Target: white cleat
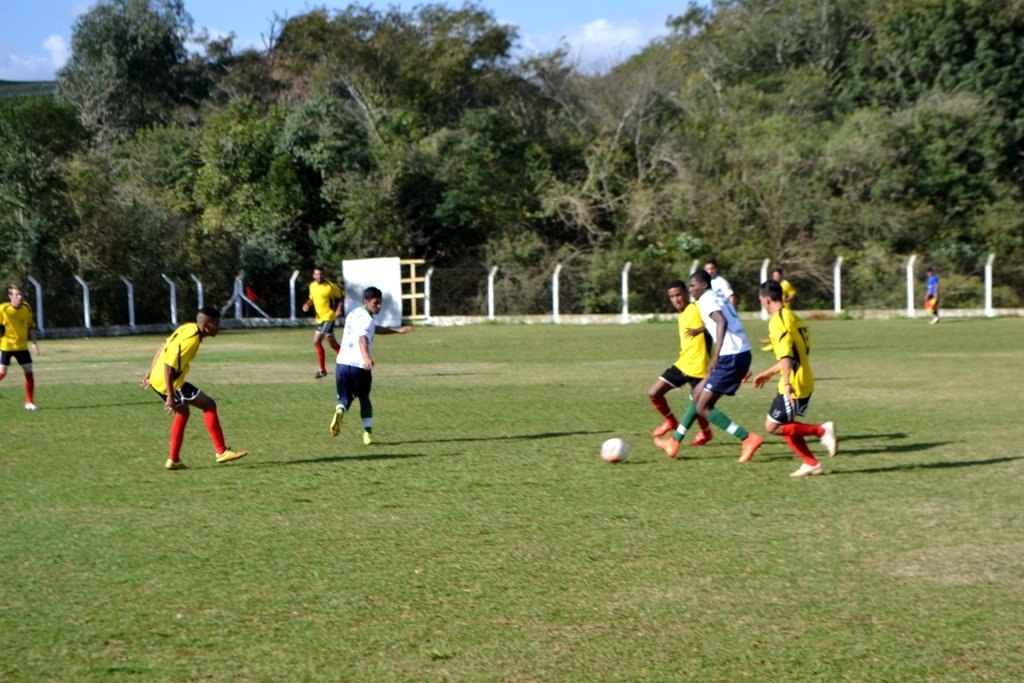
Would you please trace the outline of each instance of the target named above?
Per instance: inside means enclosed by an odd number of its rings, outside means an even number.
[[[835,423],[831,421],[829,421],[822,424],[824,432],[820,439],[821,444],[826,448],[830,457],[837,455],[838,446]]]
[[[35,411],[38,409],[36,405],[32,402],[27,402],[24,406],[26,410]]]
[[[813,465],[813,466],[806,463],[803,463],[798,469],[789,475],[792,478],[797,478],[809,475],[819,475],[823,474],[823,469],[820,463]]]

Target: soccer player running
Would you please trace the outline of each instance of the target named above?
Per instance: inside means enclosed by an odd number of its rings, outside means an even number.
[[[9,285],[8,290],[9,302],[0,303],[0,324],[5,328],[0,340],[0,381],[5,377],[12,358],[18,361],[24,374],[25,402],[24,406],[26,410],[34,411],[38,409],[34,401],[34,377],[32,356],[29,350],[30,344],[38,356],[40,352],[36,338],[36,327],[31,306],[24,299],[23,289],[16,285]]]
[[[715,343],[708,367],[709,374],[694,390],[695,397],[679,425],[672,433],[655,438],[655,444],[671,457],[676,457],[682,440],[698,415],[743,441],[739,462],[747,462],[763,442],[763,438],[745,429],[715,407],[722,395],[734,395],[747,375],[751,362],[751,346],[736,312],[729,300],[719,292],[711,289],[711,278],[707,271],[697,270],[689,278],[689,291],[691,298],[696,300],[704,326],[712,335]]]
[[[806,424],[795,421],[806,413],[814,387],[814,377],[809,360],[810,346],[809,332],[803,320],[785,305],[783,290],[778,281],[767,281],[760,286],[759,297],[762,305],[770,314],[769,335],[777,363],[754,377],[754,386],[760,388],[776,374],[781,374],[777,395],[773,400],[765,422],[766,432],[780,435],[804,463],[789,476],[794,478],[822,474],[822,467],[805,442],[805,436],[816,436],[832,457],[836,454],[838,446],[834,421],[821,424]]]
[[[185,429],[190,415],[190,404],[203,411],[204,423],[214,445],[217,463],[224,463],[244,457],[248,451],[236,451],[226,447],[215,401],[196,387],[184,380],[203,339],[216,336],[219,330],[221,314],[217,308],[207,306],[199,310],[196,323],[187,323],[180,326],[171,334],[157,352],[146,375],[140,383],[144,388],[149,386],[165,400],[165,410],[174,414],[171,429],[169,458],[164,465],[167,470],[188,469],[180,458]]]
[[[772,279],[780,284],[782,292],[782,303],[785,308],[791,308],[792,301],[795,297],[797,292],[796,288],[787,280],[784,277],[783,271],[780,267],[776,267],[771,274]],[[773,349],[770,339],[761,339],[760,343],[764,344],[761,351],[771,352]]]
[[[926,271],[926,296],[924,304],[924,308],[932,314],[933,318],[929,324],[937,324],[940,320],[939,308],[940,286],[939,278],[932,268],[929,267]]]
[[[667,286],[667,295],[674,308],[679,312],[677,322],[680,341],[680,353],[678,358],[649,388],[648,397],[657,412],[665,419],[652,433],[655,438],[676,429],[679,423],[665,397],[669,391],[689,385],[692,400],[693,388],[707,375],[708,353],[702,322],[696,303],[690,301],[685,282],[674,280]],[[691,446],[700,446],[710,441],[713,435],[708,422],[698,415],[697,419],[702,431],[691,441]]]
[[[325,352],[321,342],[326,337],[333,351],[337,353],[339,349],[339,345],[333,333],[336,319],[342,316],[344,304],[344,290],[336,283],[325,279],[323,269],[316,266],[312,271],[313,281],[309,283],[309,297],[302,307],[303,312],[308,312],[311,307],[315,309],[317,327],[313,336],[313,346],[316,352],[318,361],[318,369],[315,375],[316,379],[326,377]]]
[[[404,334],[414,330],[411,326],[390,327],[377,325],[374,319],[382,307],[382,293],[379,288],[370,286],[363,292],[363,306],[350,312],[346,318],[340,348],[336,362],[337,405],[329,427],[330,434],[335,437],[340,433],[341,425],[345,414],[350,408],[354,399],[359,398],[363,432],[363,442],[367,445],[372,444],[373,412],[370,396],[374,363],[372,349],[375,334]]]

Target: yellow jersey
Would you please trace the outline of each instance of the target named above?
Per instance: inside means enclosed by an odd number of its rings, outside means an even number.
[[[773,351],[777,360],[788,357],[792,360],[790,377],[781,376],[779,383],[779,393],[785,393],[785,386],[788,382],[792,386],[794,398],[808,398],[814,390],[814,377],[809,360],[810,344],[809,332],[803,320],[790,309],[783,307],[769,320],[769,335]]]
[[[0,351],[21,351],[28,350],[29,344],[29,331],[36,327],[32,310],[30,305],[24,302],[17,309],[8,302],[3,302],[0,306],[0,321],[5,327],[5,333],[0,339]]]
[[[309,299],[313,302],[317,324],[335,320],[335,309],[338,301],[344,297],[344,291],[338,284],[325,280],[319,283],[314,280],[309,285]]]
[[[161,394],[167,395],[169,391],[165,384],[164,371],[164,364],[172,367],[172,392],[180,389],[184,382],[192,360],[198,352],[202,338],[197,323],[187,323],[178,327],[167,339],[150,373],[149,381],[151,386]]]
[[[691,337],[686,335],[687,329],[695,329],[703,327],[703,322],[697,305],[692,301],[679,313],[677,322],[680,341],[680,354],[674,365],[687,376],[699,378],[706,378],[709,357],[704,334]]]
[[[791,301],[796,295],[797,291],[795,287],[785,279],[780,281],[782,293],[782,298],[783,304],[786,308],[790,308]]]

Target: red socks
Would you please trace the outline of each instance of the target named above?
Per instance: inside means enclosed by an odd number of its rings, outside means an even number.
[[[204,412],[204,421],[212,441],[215,448],[215,452],[219,454],[226,450],[226,446],[216,407],[212,409]]]
[[[25,381],[24,385],[26,394],[26,403],[33,403],[34,381],[34,373],[25,373]]]
[[[806,437],[808,436],[821,437],[824,432],[823,428],[819,425],[807,424],[795,422],[791,422],[780,426],[775,433],[785,437],[793,436]]]
[[[188,419],[188,415],[179,413],[175,413],[172,421],[170,443],[170,452],[169,456],[170,460],[176,462],[180,460],[180,452],[184,437],[185,429]]]
[[[818,464],[818,461],[810,450],[802,436],[796,436],[786,435],[784,438],[792,450],[807,464],[812,466]]]
[[[673,419],[673,413],[665,397],[663,396],[649,396],[649,400],[657,411],[666,419]]]
[[[316,345],[315,348],[318,360],[319,368],[320,372],[325,372],[325,351],[321,345]]]
[[[706,432],[710,430],[710,424],[707,419],[701,416],[697,415],[696,420],[702,431]]]

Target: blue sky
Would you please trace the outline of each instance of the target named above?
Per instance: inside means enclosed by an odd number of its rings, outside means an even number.
[[[590,70],[605,68],[633,53],[656,37],[666,34],[665,23],[668,16],[683,14],[688,3],[662,0],[483,0],[479,3],[501,22],[518,26],[522,50],[527,53],[549,51],[564,38],[584,68]],[[72,27],[76,18],[95,4],[95,0],[0,0],[0,80],[50,80],[68,57]],[[213,35],[235,33],[237,46],[260,46],[274,15],[289,17],[305,13],[314,7],[343,8],[349,3],[310,2],[303,0],[185,0],[185,6],[197,29],[206,28]],[[355,4],[369,4],[379,10],[395,5],[407,10],[430,2],[364,2]],[[463,6],[460,1],[444,3],[454,7]]]

